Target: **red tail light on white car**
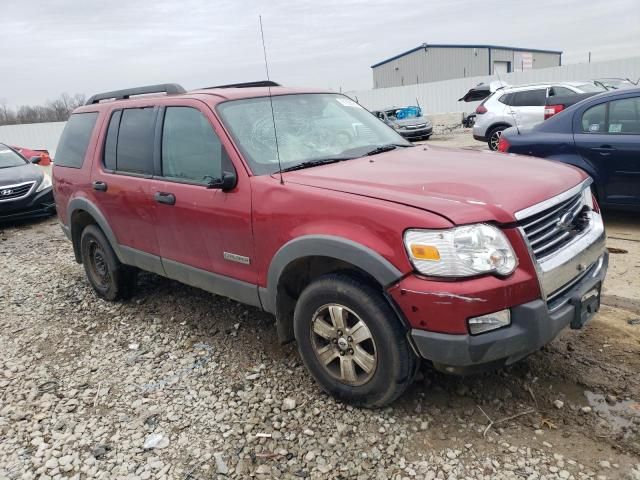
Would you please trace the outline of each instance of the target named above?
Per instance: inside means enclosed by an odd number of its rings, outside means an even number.
[[[555,115],[564,109],[564,105],[559,104],[557,105],[551,105],[545,106],[544,113],[544,120],[545,120]]]

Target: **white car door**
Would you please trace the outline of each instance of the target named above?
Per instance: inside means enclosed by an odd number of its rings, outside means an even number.
[[[529,127],[541,122],[544,120],[544,111],[547,94],[547,88],[535,88],[516,92],[511,100],[510,113],[514,118],[518,127]]]

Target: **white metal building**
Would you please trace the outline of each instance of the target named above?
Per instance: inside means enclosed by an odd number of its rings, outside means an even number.
[[[488,45],[468,45],[426,44],[417,47],[372,65],[374,88],[384,88],[425,83],[452,79],[496,74],[500,75],[512,72],[560,66],[562,51],[556,51]]]

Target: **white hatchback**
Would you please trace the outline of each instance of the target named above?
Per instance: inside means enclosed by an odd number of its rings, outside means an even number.
[[[499,141],[502,131],[510,127],[530,127],[545,120],[544,112],[548,97],[557,96],[564,96],[583,93],[598,92],[604,91],[604,89],[591,83],[583,82],[564,82],[552,84],[536,84],[505,87],[497,90],[483,101],[476,109],[476,118],[473,130],[474,139],[488,143],[490,150],[497,150]]]

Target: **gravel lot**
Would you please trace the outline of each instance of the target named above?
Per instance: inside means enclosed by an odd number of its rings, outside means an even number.
[[[612,302],[582,331],[567,331],[542,351],[503,371],[461,378],[442,375],[425,365],[414,386],[391,408],[375,411],[354,409],[338,403],[320,391],[307,374],[293,345],[277,345],[273,318],[255,309],[149,274],[142,274],[138,291],[130,302],[110,304],[95,297],[55,218],[0,228],[0,413],[0,479],[63,478],[202,479],[225,478],[458,479],[554,479],[611,478],[640,479],[640,303],[633,295],[640,295],[640,235],[616,240],[612,261],[613,285],[636,285],[608,292]],[[623,222],[638,221],[629,215]]]

